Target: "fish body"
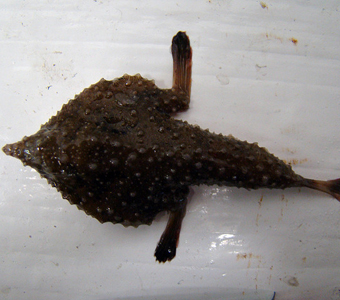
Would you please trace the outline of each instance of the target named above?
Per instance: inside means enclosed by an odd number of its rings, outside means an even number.
[[[191,80],[191,64],[192,52],[189,40],[185,33],[179,32],[173,39],[172,48],[174,67],[173,87],[169,89],[160,89],[150,80],[145,79],[138,74],[133,76],[127,75],[112,81],[102,80],[88,88],[71,100],[36,133],[16,143],[4,146],[3,151],[7,154],[20,159],[23,163],[35,169],[53,186],[57,188],[65,199],[101,222],[121,223],[126,226],[137,226],[141,224],[151,224],[156,215],[162,211],[170,212],[168,224],[159,242],[155,252],[156,259],[161,262],[171,260],[175,255],[190,186],[204,184],[212,185],[216,184],[250,189],[267,188],[308,187],[321,190],[331,194],[339,200],[339,181],[317,181],[304,178],[294,173],[291,167],[258,145],[239,140],[229,135],[216,134],[174,118],[171,114],[185,110],[189,107]]]

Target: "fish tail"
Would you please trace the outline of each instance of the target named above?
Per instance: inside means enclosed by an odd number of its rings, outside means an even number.
[[[340,201],[340,178],[337,179],[324,181],[320,180],[306,179],[303,182],[303,186],[321,191],[327,193],[331,195],[339,201]]]

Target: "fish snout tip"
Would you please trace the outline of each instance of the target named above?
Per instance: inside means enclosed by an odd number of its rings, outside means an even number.
[[[11,144],[6,144],[6,145],[2,147],[2,151],[7,155],[17,158],[22,159],[23,155],[24,155],[23,142],[21,141],[22,142],[18,142]]]
[[[11,155],[12,151],[12,144],[6,144],[6,145],[2,147],[2,151],[7,155]]]

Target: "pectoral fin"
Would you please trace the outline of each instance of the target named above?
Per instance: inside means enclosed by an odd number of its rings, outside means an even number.
[[[158,262],[162,262],[171,261],[175,257],[176,253],[176,249],[178,245],[181,228],[182,222],[186,212],[187,198],[189,191],[186,187],[185,191],[181,191],[176,197],[179,204],[178,209],[171,211],[169,217],[168,222],[164,231],[158,243],[154,254]]]

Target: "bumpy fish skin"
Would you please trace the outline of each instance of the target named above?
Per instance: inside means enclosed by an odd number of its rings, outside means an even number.
[[[271,154],[266,149],[232,137],[215,134],[171,117],[171,113],[182,111],[188,108],[190,100],[191,68],[191,51],[189,40],[185,34],[180,32],[174,37],[173,44],[174,72],[174,84],[172,89],[160,89],[151,81],[143,78],[138,74],[134,76],[125,75],[112,81],[102,80],[86,89],[67,104],[36,133],[15,144],[7,145],[3,148],[5,153],[21,159],[24,164],[33,167],[53,186],[57,188],[65,199],[101,222],[121,223],[126,226],[137,226],[141,224],[150,224],[160,211],[170,211],[169,221],[155,252],[156,259],[161,262],[172,259],[175,255],[182,221],[185,210],[190,185],[217,184],[253,189],[262,188],[284,188],[298,186],[306,186],[325,191],[338,198],[338,181],[331,184],[333,191],[329,190],[324,182],[305,179],[294,173],[291,167]]]
[[[164,210],[170,211],[178,207],[176,193],[190,185],[215,184],[234,186],[254,189],[260,187],[285,188],[298,181],[298,177],[289,166],[255,144],[240,141],[234,138],[215,134],[171,117],[163,108],[177,98],[176,91],[158,89],[153,82],[143,79],[140,75],[132,76],[126,75],[120,79],[112,81],[102,80],[84,91],[66,105],[35,134],[26,138],[13,149],[18,157],[26,164],[34,168],[62,193],[63,197],[100,221],[118,223],[136,226],[140,224],[151,223],[156,214]]]

